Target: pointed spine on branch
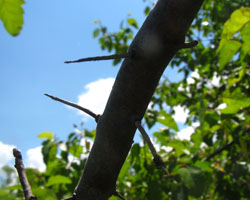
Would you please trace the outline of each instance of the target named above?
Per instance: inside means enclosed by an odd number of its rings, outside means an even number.
[[[181,49],[185,49],[192,48],[198,45],[199,42],[196,40],[195,40],[191,42],[186,42],[181,45],[180,48]]]
[[[22,159],[22,155],[20,151],[18,149],[14,148],[13,150],[13,154],[15,158],[15,168],[16,168],[18,173],[19,179],[20,180],[23,191],[24,192],[25,200],[37,200],[37,199],[32,193],[31,188],[29,183],[25,172],[25,168]]]
[[[121,54],[115,54],[106,56],[102,56],[90,57],[78,59],[78,60],[66,61],[63,63],[75,63],[80,62],[95,61],[107,60],[120,59],[126,58],[130,55],[127,53],[123,53]]]
[[[87,109],[78,105],[78,104],[73,103],[57,97],[47,94],[44,94],[44,95],[49,97],[54,100],[65,104],[69,106],[73,107],[80,110],[94,118],[97,123],[98,121],[98,120],[100,116],[101,115],[98,115]]]
[[[166,175],[167,173],[167,172],[165,168],[165,165],[162,159],[157,153],[148,135],[145,130],[141,124],[141,122],[140,121],[136,121],[135,124],[138,129],[146,142],[147,143],[152,154],[154,158],[153,160],[157,168],[162,170]]]

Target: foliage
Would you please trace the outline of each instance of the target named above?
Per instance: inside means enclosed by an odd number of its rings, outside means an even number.
[[[166,165],[167,175],[157,169],[152,160],[152,156],[146,144],[134,143],[118,177],[117,188],[125,199],[150,200],[174,199],[172,200],[213,199],[231,200],[238,199],[244,200],[250,198],[250,166],[249,162],[250,126],[250,67],[249,63],[250,57],[250,3],[242,0],[231,1],[227,0],[223,1],[207,0],[204,4],[186,37],[187,41],[199,40],[199,45],[192,49],[181,49],[171,62],[169,67],[177,68],[179,73],[183,73],[183,79],[178,82],[170,82],[167,77],[162,79],[151,101],[150,106],[144,118],[157,149],[158,153],[163,159]],[[70,134],[65,142],[58,139],[48,132],[40,134],[39,137],[44,139],[42,150],[46,171],[40,172],[34,169],[26,169],[34,193],[40,199],[61,199],[72,195],[85,163],[88,152],[91,147],[91,141],[95,136],[95,131],[87,131],[82,129]],[[134,33],[138,28],[138,24],[135,19],[129,16],[126,21],[126,25],[121,24],[119,32],[109,34],[106,27],[97,21],[98,28],[94,30],[93,36],[99,39],[101,49],[123,54],[128,48]],[[176,122],[173,117],[176,106],[180,106],[189,113],[184,125]],[[180,139],[180,128],[184,127],[193,127],[190,140]],[[16,185],[11,191],[19,191],[16,195],[20,197],[20,189]],[[148,6],[144,9],[146,16],[152,6]],[[10,195],[1,190],[0,195]],[[113,64],[118,64],[121,60],[115,60]],[[113,196],[109,199],[114,200],[119,198]],[[156,130],[161,125],[162,129]]]
[[[23,22],[23,14],[24,12],[22,6],[24,4],[24,0],[0,0],[0,19],[3,23],[4,26],[6,30],[10,35],[15,36],[19,34],[22,28]]]

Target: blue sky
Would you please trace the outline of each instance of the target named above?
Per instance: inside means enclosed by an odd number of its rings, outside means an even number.
[[[92,104],[94,111],[99,109],[100,104],[105,104],[105,96],[108,96],[106,86],[109,87],[112,80],[117,74],[119,67],[113,67],[111,61],[95,62],[76,64],[64,64],[64,60],[69,60],[92,56],[107,55],[109,52],[101,51],[97,40],[92,37],[93,31],[97,26],[93,22],[96,20],[101,20],[103,24],[107,26],[109,31],[114,31],[118,30],[121,20],[126,18],[128,13],[131,13],[133,17],[137,19],[140,27],[145,18],[143,12],[143,10],[146,4],[141,0],[97,0],[87,1],[77,0],[73,1],[57,0],[42,0],[38,1],[27,1],[23,7],[25,12],[24,17],[24,26],[19,36],[13,37],[8,34],[0,22],[0,89],[1,93],[0,104],[0,146],[4,152],[0,153],[0,158],[4,154],[6,159],[0,161],[0,166],[8,162],[12,152],[6,152],[5,149],[11,149],[14,145],[23,152],[28,152],[29,149],[36,148],[43,142],[37,138],[38,134],[44,131],[51,131],[58,137],[64,139],[69,133],[73,131],[73,124],[79,124],[84,119],[86,128],[90,129],[94,129],[95,125],[94,121],[85,117],[75,110],[67,107],[44,96],[43,94],[47,93],[75,102],[83,103],[86,108]],[[168,70],[168,77],[177,78],[177,74]],[[95,95],[99,98],[104,98],[103,102],[95,102]],[[104,88],[100,90],[100,85]]]

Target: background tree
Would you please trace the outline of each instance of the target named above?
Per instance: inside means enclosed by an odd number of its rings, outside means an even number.
[[[197,39],[201,43],[195,48],[181,50],[171,62],[171,67],[178,68],[179,73],[183,73],[183,79],[178,82],[170,82],[167,76],[162,79],[151,101],[151,105],[144,118],[149,129],[153,131],[152,137],[159,145],[158,150],[166,165],[168,174],[165,175],[157,169],[152,161],[152,156],[146,144],[133,144],[129,155],[123,166],[118,178],[117,187],[122,195],[127,199],[246,199],[250,198],[249,187],[249,124],[250,120],[249,57],[250,14],[249,3],[244,1],[226,1],[220,2],[211,0],[205,2],[196,19],[193,23],[186,40],[191,41]],[[86,138],[93,139],[95,132],[80,129],[79,133],[70,134],[67,141],[61,141],[53,137],[52,133],[43,133],[39,137],[47,139],[43,142],[43,155],[47,168],[45,173],[36,172],[27,170],[34,194],[42,199],[49,199],[62,198],[71,195],[80,175],[86,159],[83,154],[88,152],[90,143]],[[104,49],[121,53],[127,49],[133,37],[133,33],[138,26],[136,20],[129,17],[126,25],[121,26],[120,31],[116,33],[109,33],[107,28],[101,24],[94,32],[94,36],[99,38],[100,46]],[[172,117],[178,104],[188,111],[189,115],[185,124],[193,127],[193,133],[190,140],[182,140],[177,137],[178,126]],[[153,127],[160,123],[166,127],[157,131]],[[145,15],[149,12],[151,6],[146,6]],[[17,187],[12,187],[13,192],[17,191]],[[118,64],[120,60],[115,60],[113,64]],[[83,150],[83,142],[87,148]],[[109,199],[117,199],[116,196]]]

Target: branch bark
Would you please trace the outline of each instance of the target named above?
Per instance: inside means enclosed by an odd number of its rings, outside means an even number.
[[[24,166],[22,159],[22,155],[20,151],[18,149],[14,148],[13,150],[13,154],[15,158],[15,167],[17,170],[20,182],[23,189],[24,194],[25,198],[25,200],[37,200],[37,199],[32,193],[30,185],[27,178]]]
[[[184,43],[186,33],[204,0],[158,0],[156,5],[147,18],[132,43],[128,51],[129,56],[123,62],[118,74],[103,114],[99,118],[97,126],[96,137],[84,170],[83,174],[75,191],[75,199],[80,200],[107,200],[116,190],[116,180],[133,142],[133,138],[136,130],[135,121],[140,121],[143,117],[152,96],[163,72],[167,65],[178,50],[187,46]]]

